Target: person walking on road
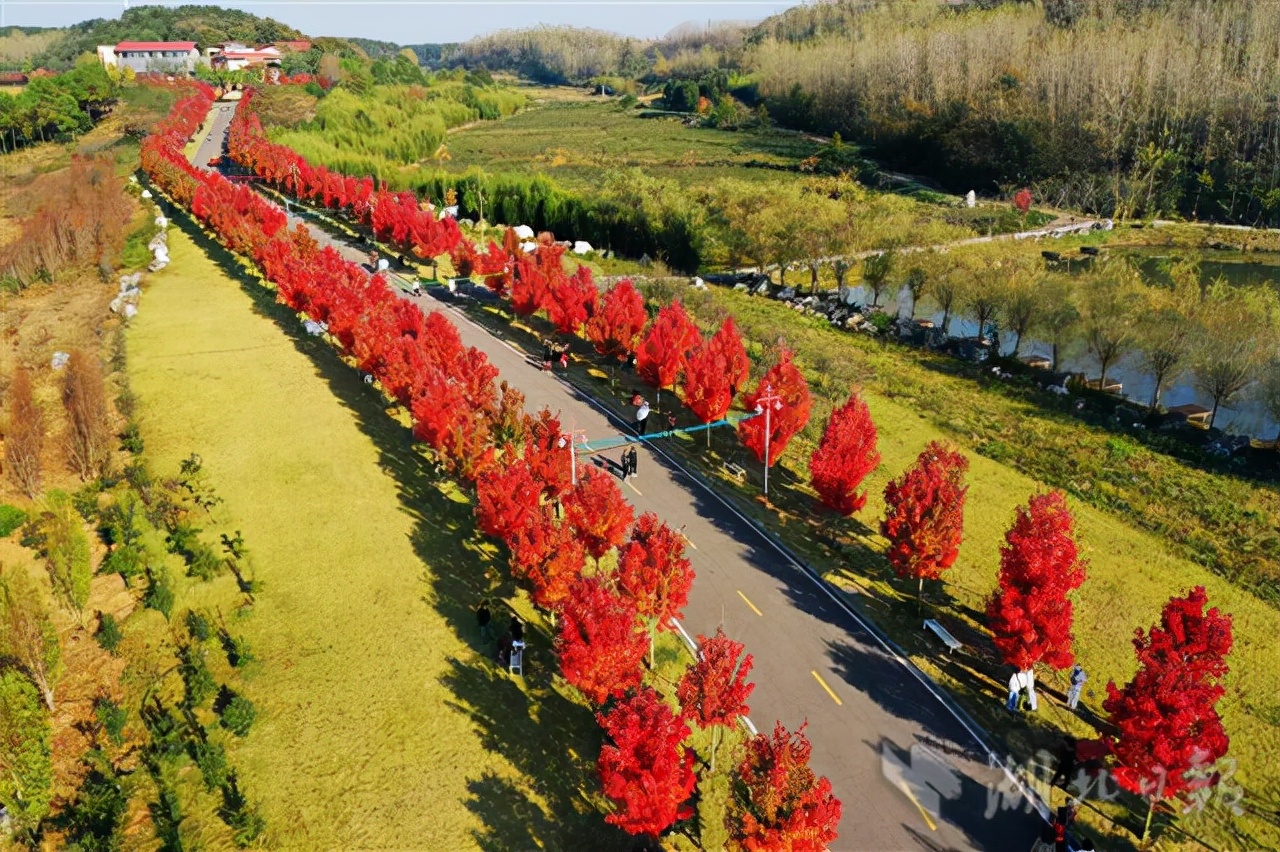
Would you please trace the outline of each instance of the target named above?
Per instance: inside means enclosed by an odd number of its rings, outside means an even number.
[[[1067,695],[1067,705],[1069,709],[1073,710],[1077,709],[1084,684],[1087,680],[1087,675],[1084,669],[1077,663],[1070,672],[1070,685]]]
[[[642,435],[646,434],[647,428],[647,419],[650,413],[650,406],[646,399],[641,397],[636,414],[635,430],[637,434]]]
[[[638,451],[634,445],[626,451],[625,456],[626,459],[624,480],[637,474]]]

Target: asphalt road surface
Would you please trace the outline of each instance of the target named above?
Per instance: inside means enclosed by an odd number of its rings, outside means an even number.
[[[697,575],[682,624],[688,635],[713,634],[719,625],[754,656],[751,717],[757,729],[770,730],[777,719],[793,731],[806,722],[814,770],[830,779],[843,807],[840,835],[831,850],[1028,850],[1043,823],[1008,784],[1004,771],[990,766],[984,749],[930,689],[813,579],[768,542],[755,528],[659,452],[660,446],[640,446],[637,476],[622,487],[638,513],[653,511],[689,538],[689,554]],[[628,431],[555,373],[542,370],[539,360],[473,322],[458,304],[402,294],[426,310],[441,309],[455,322],[464,342],[485,352],[507,381],[524,392],[530,411],[545,406],[560,413],[561,423],[595,440]],[[209,135],[198,149],[194,162],[201,166],[221,153],[223,133],[235,107],[217,102]],[[367,254],[312,226],[316,239],[339,248],[348,259],[367,263]]]

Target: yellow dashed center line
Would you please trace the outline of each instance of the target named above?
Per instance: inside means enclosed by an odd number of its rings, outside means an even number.
[[[737,593],[750,609],[758,616],[763,616],[763,614],[739,589]]]
[[[816,671],[811,671],[812,675],[837,705],[843,705],[842,701],[824,680]]]

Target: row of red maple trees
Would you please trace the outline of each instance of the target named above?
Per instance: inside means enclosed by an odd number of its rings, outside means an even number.
[[[447,250],[459,275],[479,277],[521,317],[542,311],[562,335],[583,335],[602,357],[634,362],[638,375],[657,389],[679,390],[685,404],[703,424],[723,419],[748,381],[750,362],[731,316],[714,335],[704,337],[678,300],[664,306],[650,324],[640,294],[625,279],[600,295],[588,268],[580,265],[571,275],[563,271],[563,247],[542,234],[532,252],[525,252],[513,229],[506,230],[501,246],[490,241],[483,252],[465,239],[453,239]],[[1202,795],[1210,776],[1200,770],[1224,756],[1229,743],[1216,708],[1232,638],[1229,618],[1212,609],[1206,614],[1203,588],[1168,602],[1159,627],[1134,641],[1142,669],[1123,690],[1108,682],[1105,706],[1116,733],[1105,740],[1117,762],[1114,775],[1122,786],[1151,800]],[[1065,495],[1057,491],[1033,496],[1017,513],[1002,548],[998,587],[986,603],[988,626],[1004,662],[1021,671],[1041,664],[1064,671],[1074,663],[1073,606],[1069,596],[1085,579]],[[888,542],[887,559],[900,577],[934,581],[955,562],[962,539],[967,460],[952,448],[935,442],[884,492],[885,515],[879,527]],[[811,483],[825,509],[847,517],[866,505],[861,483],[880,463],[876,431],[865,403],[855,394],[831,416],[809,464]],[[773,416],[740,422],[738,435],[759,461],[774,465],[809,418],[811,403],[807,384],[784,346],[771,369],[741,403],[748,412],[767,400]],[[241,113],[244,163],[282,190],[298,196],[297,187],[279,176],[304,173],[310,166],[260,169],[258,162],[290,163],[300,157],[268,142],[248,108]],[[1159,636],[1182,643],[1186,650],[1181,662],[1151,651]],[[360,211],[337,195],[323,199],[325,206],[365,221]],[[1177,683],[1176,691],[1156,690],[1159,682]],[[399,241],[427,259],[419,244]],[[401,205],[409,209],[416,201],[405,192]],[[337,180],[319,168],[320,182]]]
[[[269,275],[292,306],[329,324],[340,344],[415,416],[415,430],[457,474],[476,482],[480,528],[508,544],[513,572],[528,584],[536,603],[552,612],[591,613],[586,619],[563,617],[558,649],[565,676],[598,705],[640,686],[645,637],[631,628],[643,621],[649,634],[668,626],[683,606],[692,578],[679,538],[655,517],[644,515],[625,538],[632,516],[611,478],[587,469],[574,485],[559,444],[561,428],[548,411],[530,419],[515,389],[491,390],[496,372],[476,350],[462,350],[452,326],[434,313],[418,329],[402,302],[386,297],[385,283],[316,248],[300,230],[273,244],[284,254],[271,268],[287,274],[289,247],[345,280],[331,292],[314,293]],[[602,356],[634,361],[639,375],[658,389],[679,389],[691,411],[705,423],[723,418],[748,379],[749,361],[731,318],[705,339],[678,301],[664,307],[649,325],[642,296],[625,280],[600,295],[586,267],[563,273],[563,248],[544,235],[531,253],[523,251],[512,230],[482,253],[446,226],[410,194],[373,191],[372,183],[309,168],[293,151],[267,142],[247,109],[232,129],[245,163],[282,190],[355,217],[379,237],[426,257],[446,243],[459,274],[480,276],[522,316],[541,310],[563,334],[584,334]],[[1106,708],[1118,733],[1107,740],[1119,763],[1114,776],[1127,788],[1154,799],[1192,794],[1206,785],[1194,772],[1224,755],[1228,743],[1215,707],[1231,641],[1230,620],[1205,605],[1203,588],[1165,606],[1164,625],[1135,640],[1143,670],[1122,690],[1109,683]],[[999,589],[987,603],[989,625],[1004,660],[1021,671],[1040,663],[1062,670],[1074,662],[1070,593],[1085,579],[1064,495],[1038,494],[1017,514],[1002,551]],[[885,492],[887,557],[901,576],[933,580],[954,563],[962,539],[966,460],[951,448],[934,443]],[[867,497],[857,489],[879,462],[875,428],[864,402],[856,394],[833,414],[810,464],[813,485],[824,506],[845,516],[861,509]],[[600,768],[611,798],[624,801],[623,789],[644,790],[643,780],[618,774],[618,767],[640,765],[625,749],[683,742],[681,716],[657,709],[662,699],[643,690],[629,694],[601,721],[615,742]],[[781,401],[771,419],[769,461],[773,463],[809,418],[809,389],[784,348],[777,362],[743,404],[750,411],[761,397]],[[284,227],[283,215],[240,187],[192,196],[192,208],[240,252],[253,244],[237,223],[248,216],[273,235]],[[683,812],[682,783],[694,784],[689,755],[674,747],[645,758],[673,792],[665,810],[646,800],[621,807],[610,819],[640,834]],[[398,335],[418,340],[423,330],[446,350],[424,359],[369,343]],[[765,418],[741,422],[738,432],[757,458],[764,459]],[[582,576],[587,554],[596,560],[617,547],[619,569],[607,578]],[[1158,639],[1191,648],[1180,663],[1151,649]],[[771,748],[807,750],[807,742],[778,729]],[[365,337],[350,322],[355,316],[379,330]],[[1159,682],[1178,682],[1179,690],[1152,696]],[[703,726],[719,724],[698,711],[689,716]],[[524,452],[498,454],[497,447],[518,444]],[[465,380],[451,379],[450,367],[460,367]],[[646,813],[643,826],[626,815]]]
[[[212,93],[203,87],[177,103],[170,117],[143,143],[143,164],[155,185],[186,208],[230,249],[253,259],[285,305],[326,325],[338,346],[413,414],[414,431],[459,478],[475,486],[478,527],[507,544],[513,573],[529,587],[535,602],[559,618],[555,649],[563,676],[600,710],[597,719],[609,737],[597,762],[603,789],[615,807],[606,820],[633,834],[656,835],[693,812],[688,803],[696,784],[689,724],[714,729],[733,726],[747,711],[751,657],[727,636],[699,637],[701,652],[677,685],[678,711],[643,681],[644,658],[655,631],[673,629],[694,578],[681,537],[651,513],[636,520],[612,477],[587,465],[571,472],[557,419],[547,409],[532,417],[524,411],[522,394],[505,384],[494,386],[498,372],[478,349],[463,346],[455,328],[437,311],[424,316],[415,305],[396,298],[380,275],[369,275],[328,247],[321,249],[302,226],[289,231],[284,214],[252,191],[189,165],[182,148],[209,109]],[[826,778],[816,778],[808,765],[810,746],[802,731],[789,732],[779,723],[772,733],[752,737],[734,774],[737,792],[730,810],[730,830],[748,848],[824,849],[835,837],[842,808]],[[616,550],[616,570],[603,571],[602,558]]]

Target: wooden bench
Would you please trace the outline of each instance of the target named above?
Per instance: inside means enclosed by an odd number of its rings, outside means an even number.
[[[723,466],[725,471],[739,481],[745,481],[747,471],[745,468],[731,461],[726,461]]]
[[[963,647],[963,643],[958,640],[937,621],[933,619],[928,619],[923,622],[923,627],[929,630],[939,637],[948,648],[949,652],[959,649]]]

